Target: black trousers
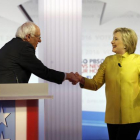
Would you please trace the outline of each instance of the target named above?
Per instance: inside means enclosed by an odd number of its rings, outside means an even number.
[[[140,123],[132,123],[130,124],[107,124],[108,131],[109,135],[109,140],[136,140],[138,134],[140,129]]]

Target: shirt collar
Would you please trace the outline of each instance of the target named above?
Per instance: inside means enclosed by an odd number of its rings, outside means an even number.
[[[126,52],[122,55],[118,54],[116,55],[120,58],[121,56],[121,58],[125,58],[129,56],[129,54],[130,53]]]
[[[125,58],[129,56],[128,52],[127,52],[123,54],[122,57]]]

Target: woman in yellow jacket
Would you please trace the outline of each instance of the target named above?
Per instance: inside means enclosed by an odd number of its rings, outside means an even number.
[[[113,35],[113,39],[111,43],[113,48],[112,49],[113,52],[117,54],[109,56],[108,56],[100,66],[100,67],[97,73],[92,79],[88,79],[83,77],[77,73],[76,74],[79,79],[81,87],[86,89],[93,90],[97,90],[105,83],[106,102],[107,102],[106,106],[105,121],[107,124],[109,135],[110,140],[136,140],[140,127],[140,55],[134,54],[136,48],[137,42],[137,36],[135,32],[131,29],[125,28],[117,28],[116,30],[115,28]]]

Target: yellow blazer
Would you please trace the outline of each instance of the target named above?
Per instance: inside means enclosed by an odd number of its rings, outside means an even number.
[[[123,124],[140,122],[140,55],[134,54],[130,54],[126,53],[123,55],[117,55],[119,54],[108,56],[100,66],[100,67],[96,75],[91,79],[89,79],[85,78],[85,83],[83,88],[93,90],[97,90],[105,83],[106,103],[106,107],[105,122],[111,124]]]

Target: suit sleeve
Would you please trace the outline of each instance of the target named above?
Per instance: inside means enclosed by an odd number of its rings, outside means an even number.
[[[64,79],[65,74],[63,72],[55,71],[57,70],[50,69],[45,66],[44,65],[35,55],[35,51],[33,47],[29,45],[28,46],[24,46],[20,53],[20,58],[19,63],[23,69],[25,69],[29,71],[39,77],[45,80],[59,84],[63,84],[62,83]]]

